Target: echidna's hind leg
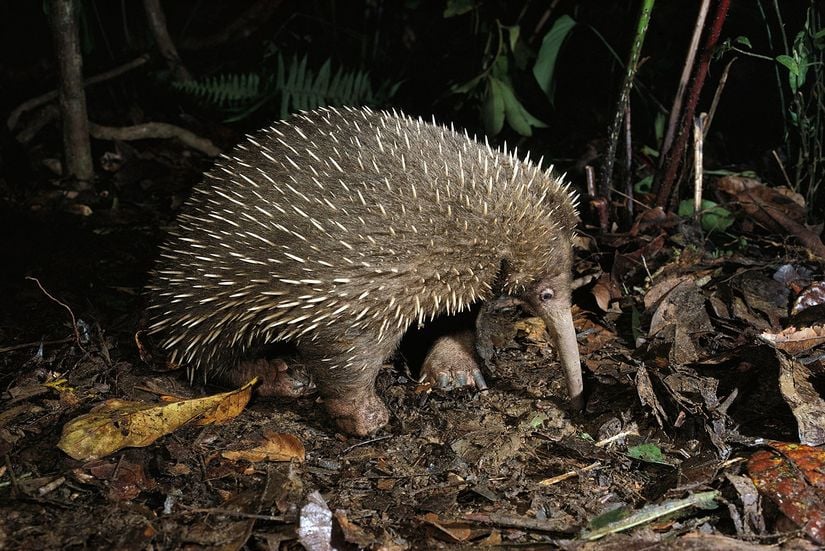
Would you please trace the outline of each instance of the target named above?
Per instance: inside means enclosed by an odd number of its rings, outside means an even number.
[[[436,340],[425,358],[421,370],[420,382],[427,382],[446,390],[464,386],[475,387],[481,390],[487,390],[487,385],[479,367],[480,363],[475,348],[475,333],[471,330],[464,331],[443,336]]]
[[[344,335],[318,334],[313,342],[307,342],[305,346],[299,346],[302,357],[318,389],[327,411],[342,431],[353,435],[364,436],[374,433],[389,421],[389,411],[375,390],[375,380],[384,362],[393,351],[395,343],[378,344],[371,334],[352,335],[348,332]]]

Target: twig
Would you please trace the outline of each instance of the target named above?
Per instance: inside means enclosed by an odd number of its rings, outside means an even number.
[[[355,448],[392,438],[392,435],[386,435],[388,436],[383,436],[371,439],[354,444],[346,448],[342,451],[342,455],[347,453]]]
[[[7,127],[9,131],[13,131],[23,113],[55,100],[58,96],[57,90],[53,90],[33,98],[29,99],[22,103],[12,111],[7,120]],[[85,79],[83,83],[83,87],[88,87],[94,84],[115,78],[144,64],[149,60],[149,54],[144,54],[136,59],[104,72]]]
[[[771,152],[779,167],[785,179],[786,184],[789,189],[793,189],[789,176],[786,171],[785,167],[777,153],[776,149],[773,149]]]
[[[542,487],[547,487],[578,476],[585,473],[601,467],[601,462],[597,461],[581,469],[569,471],[560,475],[539,481],[537,484]]]
[[[59,121],[60,117],[60,110],[58,106],[54,104],[50,104],[41,108],[32,116],[27,118],[26,123],[15,135],[14,138],[19,144],[25,145],[32,141],[41,130],[55,121]]]
[[[625,186],[627,197],[632,199],[633,195],[633,191],[632,178],[633,174],[632,169],[632,136],[631,111],[629,102],[625,107],[625,150],[626,172],[626,179]],[[629,200],[627,204],[627,219],[629,224],[632,223],[634,211],[633,206],[633,201]]]
[[[695,222],[699,220],[702,203],[703,189],[703,152],[704,130],[705,123],[708,116],[706,113],[702,113],[694,119],[693,131],[694,143],[694,207],[693,218]]]
[[[595,171],[592,165],[586,165],[585,167],[586,183],[588,196],[592,198],[596,196]]]
[[[651,210],[651,207],[640,201],[614,188],[610,191],[617,194],[627,199],[632,202],[636,205],[645,210]]]
[[[725,87],[729,72],[732,65],[738,58],[735,57],[726,64],[721,76],[709,110],[707,116],[707,120],[704,124],[704,130],[702,131],[706,137],[710,127],[723,91]]]
[[[0,353],[4,353],[27,348],[44,345],[61,344],[73,341],[76,337],[67,337],[67,338],[48,340],[41,340],[4,347],[0,347]]]
[[[539,32],[544,26],[552,14],[560,0],[553,0],[548,7],[547,7],[535,26],[529,41],[531,43],[535,40]]]
[[[600,194],[609,202],[609,196],[612,185],[612,175],[621,123],[630,98],[630,94],[638,67],[639,58],[649,24],[651,14],[655,0],[643,0],[634,40],[626,70],[624,80],[609,133],[608,149],[605,156],[600,185],[601,190]]]
[[[171,124],[158,122],[152,122],[126,127],[111,127],[90,123],[89,128],[91,135],[97,139],[129,141],[147,139],[163,139],[176,138],[186,145],[207,155],[213,157],[220,155],[221,151],[211,140],[201,137],[186,129]]]
[[[537,519],[504,513],[469,513],[463,515],[463,519],[469,521],[508,527],[545,532],[553,532],[570,533],[576,528],[567,521],[550,519]]]
[[[75,335],[75,339],[79,348],[84,352],[86,352],[81,343],[81,339],[75,316],[71,308],[66,304],[55,297],[46,290],[38,279],[30,276],[26,276],[25,279],[33,281],[48,298],[60,305],[67,310],[71,318],[73,330]]]
[[[626,431],[623,431],[594,443],[594,446],[599,447],[603,447],[617,440],[619,440],[628,436],[638,436],[638,431],[634,430],[630,430]]]

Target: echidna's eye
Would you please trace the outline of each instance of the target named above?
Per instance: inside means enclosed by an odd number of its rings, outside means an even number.
[[[552,300],[554,297],[554,292],[551,288],[546,288],[541,291],[539,296],[540,300],[544,302]]]

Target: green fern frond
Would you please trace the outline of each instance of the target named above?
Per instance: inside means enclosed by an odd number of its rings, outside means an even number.
[[[223,74],[205,78],[199,81],[172,82],[173,87],[178,90],[199,100],[219,108],[231,108],[241,104],[245,104],[252,100],[259,98],[261,94],[260,84],[261,78],[258,73],[248,73],[244,74]]]
[[[401,83],[384,83],[375,94],[367,71],[359,70],[348,71],[340,67],[333,76],[331,60],[327,59],[316,72],[308,64],[307,55],[300,59],[294,55],[288,64],[279,53],[275,73],[221,74],[195,81],[174,83],[174,87],[181,92],[222,111],[227,115],[226,121],[237,121],[279,98],[278,116],[283,119],[293,112],[325,106],[372,105],[388,100],[397,90]]]

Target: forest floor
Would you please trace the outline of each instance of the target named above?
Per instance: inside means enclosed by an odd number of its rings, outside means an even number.
[[[334,548],[425,549],[482,545],[526,549],[560,546],[569,549],[749,549],[762,544],[804,550],[825,543],[825,451],[825,413],[821,265],[773,219],[744,208],[733,210],[730,228],[709,234],[689,220],[649,210],[629,232],[605,234],[583,227],[577,245],[573,312],[585,375],[586,407],[581,413],[569,410],[563,379],[541,322],[510,311],[493,321],[492,354],[484,370],[490,390],[445,392],[416,383],[415,350],[402,350],[398,361],[379,376],[378,392],[391,410],[390,424],[372,438],[351,438],[336,431],[313,396],[289,400],[246,399],[245,391],[187,382],[186,376],[143,361],[135,338],[142,318],[141,288],[173,211],[204,165],[161,150],[129,161],[96,194],[66,196],[58,188],[6,205],[0,215],[0,284],[0,549],[271,549],[324,548],[330,529]],[[160,410],[169,400],[199,397],[238,398],[225,417],[173,426]],[[745,187],[788,217],[804,218],[804,205],[732,176],[717,184],[714,192],[742,206]],[[144,410],[162,417],[154,442],[90,457],[89,446],[111,441],[113,425],[124,439],[146,429]],[[105,402],[97,429],[71,424]]]

